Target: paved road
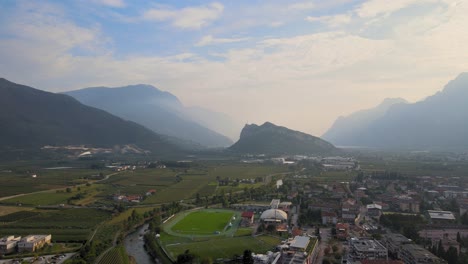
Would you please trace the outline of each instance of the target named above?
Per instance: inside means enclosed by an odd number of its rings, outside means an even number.
[[[39,264],[51,263],[55,260],[51,258],[57,255],[45,255],[40,257],[42,257],[42,259],[41,260],[37,260],[33,262],[30,262],[35,258],[33,257],[29,257],[23,258],[23,261],[29,261],[30,263]],[[66,253],[64,257],[58,258],[55,261],[55,263],[60,264],[64,262],[66,260],[72,257],[76,253]],[[21,263],[20,261],[16,261],[11,259],[7,260],[0,260],[0,264],[10,264]]]
[[[320,236],[321,234],[321,240],[319,246],[319,252],[316,260],[311,263],[317,264],[321,264],[323,261],[324,255],[324,251],[326,248],[331,235],[331,228],[321,228],[320,231],[321,231]]]

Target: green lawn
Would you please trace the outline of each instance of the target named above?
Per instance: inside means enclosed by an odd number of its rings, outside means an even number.
[[[221,258],[232,258],[233,254],[242,255],[244,250],[248,249],[255,253],[265,253],[273,248],[280,243],[280,239],[275,237],[265,236],[254,237],[248,236],[241,237],[237,237],[218,239],[214,239],[205,241],[189,243],[167,245],[166,248],[174,259],[175,258],[187,250],[200,256],[201,257],[211,257],[212,259]]]
[[[216,231],[222,232],[230,221],[234,214],[234,213],[230,211],[218,210],[203,210],[199,211],[191,212],[181,220],[176,223],[171,229],[174,232],[192,234],[190,233],[201,234],[212,234]]]

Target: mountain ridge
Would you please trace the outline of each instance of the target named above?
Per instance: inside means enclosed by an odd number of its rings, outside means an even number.
[[[90,145],[100,147],[112,147],[125,144],[135,144],[145,149],[149,149],[155,153],[178,152],[178,148],[163,140],[161,136],[146,128],[133,122],[127,121],[101,110],[84,105],[68,95],[51,93],[12,82],[4,78],[0,78],[0,125],[1,129],[0,146],[4,148],[37,148],[47,145]]]
[[[119,87],[92,87],[66,92],[65,94],[70,95],[84,104],[104,110],[122,118],[136,122],[158,133],[194,142],[209,147],[225,147],[231,145],[232,141],[223,135],[210,129],[205,127],[194,121],[184,113],[185,108],[178,98],[169,92],[162,91],[155,87],[150,85],[131,85]]]
[[[238,153],[261,154],[269,154],[273,155],[278,154],[327,154],[338,151],[332,144],[317,137],[298,131],[292,130],[282,126],[278,126],[270,122],[266,122],[262,125],[250,124],[246,124],[242,130],[239,140],[229,148],[230,150]]]

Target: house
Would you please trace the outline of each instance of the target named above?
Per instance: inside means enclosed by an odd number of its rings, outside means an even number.
[[[242,216],[242,221],[241,225],[244,226],[249,226],[253,224],[254,220],[254,212],[250,211],[246,211],[242,213],[241,218]]]
[[[334,225],[338,222],[337,215],[335,212],[331,212],[323,211],[321,213],[322,220],[322,224],[326,225],[327,224],[334,224]]]
[[[381,216],[382,210],[382,206],[378,204],[372,203],[374,204],[369,204],[365,207],[367,207],[367,215],[371,217],[374,217],[379,218]]]
[[[356,217],[359,212],[359,206],[356,201],[357,200],[351,199],[347,199],[342,203],[341,210],[341,216],[343,221],[346,222],[354,223]]]
[[[347,239],[349,236],[349,224],[347,223],[337,223],[336,226],[336,235],[337,239],[343,240],[347,240]]]
[[[51,243],[51,236],[50,234],[48,235],[29,235],[21,239],[18,243],[18,252],[33,252],[41,248],[46,245]]]

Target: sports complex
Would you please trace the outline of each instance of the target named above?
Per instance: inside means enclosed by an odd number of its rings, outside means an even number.
[[[165,232],[171,235],[190,238],[199,237],[222,236],[232,236],[236,231],[241,220],[240,213],[232,210],[214,209],[202,209],[198,210],[186,211],[185,212],[178,214],[173,217],[166,222],[163,227]]]
[[[242,253],[245,249],[249,249],[255,252],[265,252],[274,248],[281,240],[275,237],[263,235],[252,237],[253,227],[246,228],[240,226],[242,212],[233,210],[221,209],[197,209],[199,210],[186,211],[178,214],[167,220],[162,226],[161,243],[168,255],[173,259],[187,250],[194,252],[201,256],[208,256],[214,259],[219,258],[232,258],[233,255]]]

